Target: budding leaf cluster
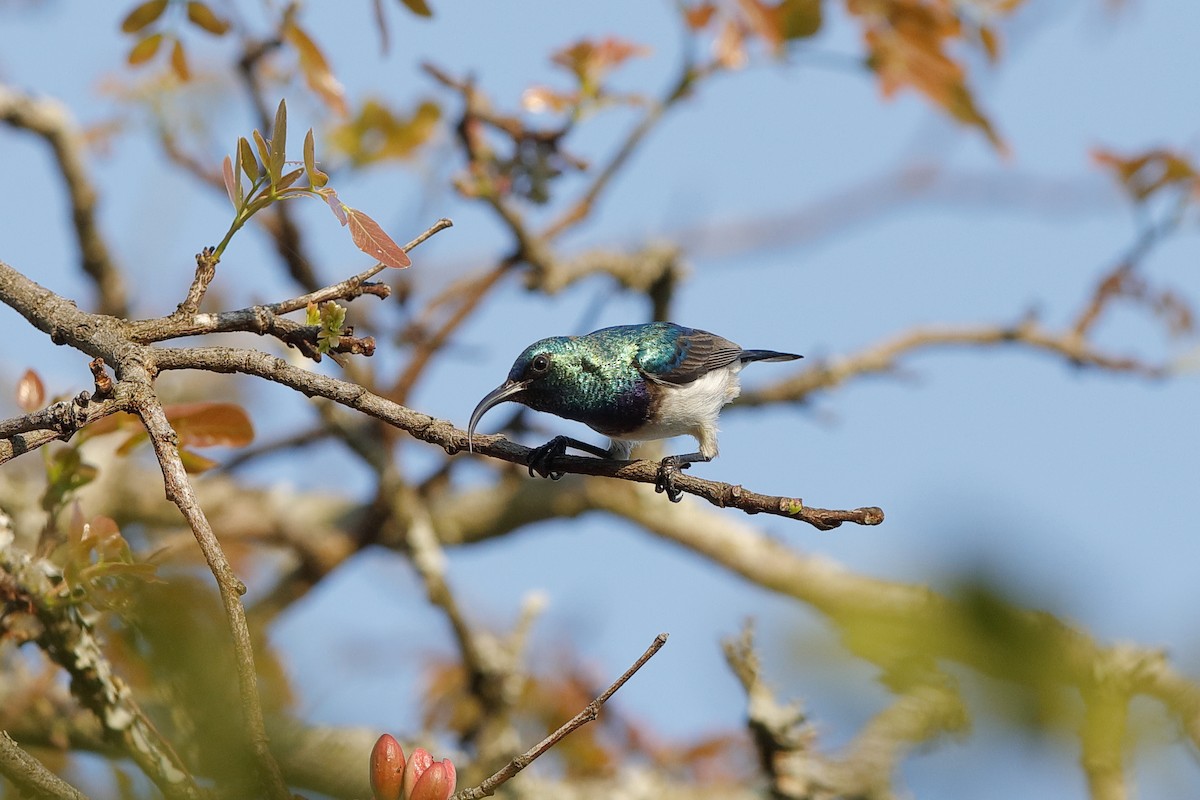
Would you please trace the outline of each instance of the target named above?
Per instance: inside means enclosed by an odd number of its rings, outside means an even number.
[[[222,175],[227,193],[236,213],[234,220],[224,239],[216,249],[216,256],[220,257],[231,238],[255,213],[276,202],[294,197],[315,196],[324,199],[341,224],[349,227],[352,240],[358,248],[385,266],[396,268],[406,268],[412,264],[404,249],[398,244],[367,214],[342,203],[333,189],[328,185],[329,176],[317,167],[313,130],[309,129],[304,140],[303,159],[298,167],[285,171],[291,163],[286,158],[287,116],[286,103],[281,101],[276,112],[271,139],[267,139],[260,131],[254,130],[250,138],[240,137],[236,150],[236,158],[227,155],[222,166]],[[306,176],[306,185],[299,182]]]
[[[318,327],[317,344],[319,353],[324,354],[329,352],[337,347],[344,330],[346,317],[346,309],[331,301],[322,304],[318,307],[314,302],[307,305],[306,312],[306,324]]]

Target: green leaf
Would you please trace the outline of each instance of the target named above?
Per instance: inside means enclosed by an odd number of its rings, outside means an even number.
[[[317,304],[313,302],[309,302],[306,307],[306,320],[305,324],[309,326],[315,326],[320,324],[321,320],[320,312]]]
[[[271,151],[270,170],[272,183],[277,189],[282,175],[285,161],[287,128],[286,100],[281,99],[276,111],[270,144]]]
[[[306,172],[311,175],[315,170],[315,143],[313,129],[309,128],[306,134],[303,147],[303,159]]]
[[[133,34],[139,32],[157,20],[164,12],[168,4],[168,0],[147,0],[134,8],[126,15],[121,24],[121,29],[124,33]]]
[[[269,170],[271,163],[271,151],[270,146],[261,133],[256,129],[252,134],[260,162],[265,170]],[[272,183],[278,178],[272,174],[271,179]]]
[[[304,146],[304,158],[305,170],[308,176],[309,186],[315,189],[320,188],[326,185],[328,181],[328,176],[316,167],[315,156],[315,143],[313,131],[311,127],[306,134]]]
[[[277,192],[282,192],[291,187],[304,173],[304,168],[297,168],[281,177],[275,188]]]
[[[401,0],[402,3],[413,13],[419,16],[428,17],[432,17],[432,11],[424,0]]]
[[[238,150],[239,164],[242,171],[252,183],[257,178],[260,172],[259,164],[256,160],[253,151],[249,142],[245,137],[240,137],[238,144]]]
[[[216,15],[207,4],[194,0],[190,0],[187,4],[187,17],[192,24],[216,36],[220,36],[226,33],[230,27],[230,23]]]
[[[180,80],[185,82],[189,80],[190,76],[190,70],[188,66],[184,46],[182,40],[175,38],[173,45],[170,60],[172,68],[176,75]]]
[[[150,60],[156,53],[164,38],[164,34],[159,32],[143,38],[132,47],[127,57],[127,62],[131,65],[138,65]]]
[[[318,352],[327,353],[339,344],[346,318],[346,309],[340,306],[336,302],[330,301],[321,305],[320,312],[320,322],[321,326],[318,336]]]
[[[75,447],[69,447],[56,451],[47,457],[47,487],[42,499],[42,509],[51,513],[61,507],[68,495],[95,479],[99,471],[94,466],[83,462],[79,450]]]
[[[325,56],[316,43],[307,33],[296,24],[291,18],[282,32],[284,39],[294,47],[299,58],[299,67],[309,88],[316,94],[338,115],[345,116],[349,113],[344,88],[334,75]]]
[[[822,23],[822,7],[821,0],[782,0],[776,10],[780,31],[785,40],[792,40],[814,36],[820,30]]]
[[[219,462],[190,450],[180,447],[179,452],[180,458],[187,473],[192,474],[198,474],[209,470],[218,465]]]

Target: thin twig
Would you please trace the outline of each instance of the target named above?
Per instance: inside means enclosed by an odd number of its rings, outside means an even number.
[[[388,267],[382,264],[377,264],[356,275],[332,285],[322,288],[289,300],[266,306],[276,314],[284,314],[305,308],[309,303],[320,303],[331,300],[349,298],[365,282]],[[447,218],[441,218],[402,248],[407,253],[440,231],[453,226],[453,222]]]
[[[1012,325],[994,325],[918,327],[852,355],[818,362],[789,378],[758,388],[745,391],[735,402],[734,408],[802,401],[815,391],[833,388],[855,377],[896,371],[899,360],[904,356],[938,348],[1019,345],[1063,356],[1072,364],[1134,374],[1149,378],[1166,377],[1168,367],[1148,364],[1132,357],[1116,356],[1096,348],[1070,331],[1058,333],[1048,330],[1031,319]]]
[[[42,763],[19,747],[17,743],[5,732],[0,730],[0,773],[14,784],[22,796],[44,800],[87,800],[86,796],[46,768]]]
[[[480,710],[472,725],[461,732],[463,744],[474,744],[478,763],[495,764],[507,759],[513,751],[510,744],[518,736],[512,721],[513,706],[522,698],[520,689],[525,683],[520,666],[520,646],[524,638],[518,635],[513,641],[503,642],[486,630],[473,628],[458,602],[445,575],[445,557],[424,502],[409,490],[391,491],[388,495],[398,507],[394,513],[406,515],[405,538],[412,563],[425,586],[430,603],[442,610],[450,624],[462,658],[462,664],[467,677],[465,683]]]
[[[67,440],[79,430],[96,421],[117,412],[130,410],[128,397],[118,383],[114,389],[114,397],[99,401],[88,398],[86,391],[73,399],[54,404],[38,412],[0,422],[0,465],[16,457],[57,440]]]
[[[186,300],[171,316],[129,322],[128,333],[130,340],[142,344],[149,344],[183,337],[225,332],[250,332],[262,335],[272,335],[288,344],[300,346],[314,335],[311,329],[280,317],[286,314],[304,309],[309,305],[335,300],[351,300],[364,294],[387,298],[391,288],[383,284],[367,283],[375,275],[387,268],[384,264],[377,264],[359,274],[309,293],[280,302],[217,313],[195,313],[195,303]],[[442,218],[402,248],[408,252],[435,234],[453,225],[451,220]],[[365,350],[364,340],[347,337],[349,341],[340,344],[333,351],[353,353]],[[198,281],[200,281],[202,254],[198,256]],[[188,298],[196,292],[195,281]],[[203,284],[206,289],[210,274]]]
[[[555,239],[572,227],[587,218],[598,199],[613,179],[625,165],[648,135],[673,105],[687,95],[698,75],[690,62],[685,61],[678,78],[662,100],[651,105],[640,122],[631,130],[605,166],[601,169],[578,200],[544,230],[540,238],[547,242]]]
[[[388,395],[401,404],[405,403],[410,393],[434,355],[444,347],[454,332],[480,304],[508,271],[510,266],[509,262],[504,262],[487,272],[480,280],[473,283],[468,292],[461,298],[461,302],[450,315],[432,335],[425,337],[415,349],[406,366]]]
[[[1110,301],[1122,296],[1133,297],[1144,302],[1161,301],[1166,295],[1151,296],[1144,281],[1137,280],[1134,275],[1139,266],[1153,250],[1178,230],[1195,201],[1194,195],[1190,192],[1181,192],[1174,203],[1157,223],[1151,223],[1142,228],[1128,249],[1098,282],[1091,298],[1078,315],[1072,329],[1075,335],[1080,338],[1085,337],[1100,318]]]
[[[164,478],[167,498],[177,506],[187,521],[217,582],[233,639],[241,703],[246,730],[264,791],[275,800],[289,800],[292,796],[269,747],[258,690],[258,681],[251,638],[241,597],[246,591],[245,585],[236,576],[196,498],[178,450],[178,436],[172,428],[147,379],[135,409],[147,430]]]
[[[231,455],[215,468],[214,474],[233,472],[249,462],[281,453],[285,451],[307,447],[317,444],[329,438],[332,434],[325,426],[311,428],[277,439],[254,444],[241,449]]]
[[[451,800],[474,800],[494,794],[496,789],[514,776],[572,732],[597,718],[602,707],[613,695],[664,646],[668,638],[668,633],[660,633],[646,650],[629,669],[574,717],[529,750],[510,761],[507,765],[475,787],[455,794]]]

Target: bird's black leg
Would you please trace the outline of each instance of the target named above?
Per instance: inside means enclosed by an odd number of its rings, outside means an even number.
[[[555,458],[565,455],[568,447],[583,451],[601,458],[610,458],[607,450],[573,438],[561,435],[555,437],[548,442],[532,450],[527,463],[530,477],[537,475],[554,480],[560,479],[565,473],[551,470],[551,464]]]
[[[681,471],[689,468],[692,463],[712,461],[712,457],[696,452],[695,453],[665,457],[661,460],[655,485],[656,492],[665,493],[671,502],[679,502],[684,492],[674,486],[674,480]]]

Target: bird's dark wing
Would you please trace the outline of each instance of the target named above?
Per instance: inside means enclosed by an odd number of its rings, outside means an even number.
[[[671,326],[662,331],[662,335],[649,338],[638,352],[637,360],[642,373],[649,379],[661,384],[682,385],[690,383],[711,371],[727,366],[738,360],[743,352],[741,347],[724,338],[702,330]]]

